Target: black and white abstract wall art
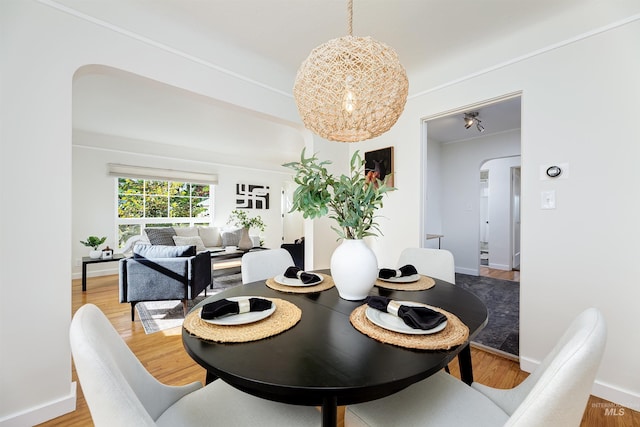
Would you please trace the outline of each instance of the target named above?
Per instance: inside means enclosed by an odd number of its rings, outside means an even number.
[[[269,186],[242,183],[238,183],[236,186],[236,208],[241,209],[269,209]]]

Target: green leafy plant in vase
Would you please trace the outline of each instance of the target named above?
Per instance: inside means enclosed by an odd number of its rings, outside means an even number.
[[[79,241],[82,245],[92,248],[89,254],[90,257],[96,259],[102,257],[102,252],[98,250],[99,246],[105,242],[107,238],[106,236],[100,238],[96,236],[90,236],[84,241]]]
[[[350,159],[350,175],[333,176],[325,167],[332,162],[319,160],[316,156],[306,157],[304,148],[299,161],[282,165],[295,171],[294,181],[298,186],[294,192],[292,211],[300,211],[305,219],[313,219],[328,216],[338,224],[331,227],[343,241],[331,256],[331,270],[332,276],[341,297],[348,300],[360,300],[365,298],[375,282],[378,270],[376,256],[362,239],[369,236],[377,236],[382,233],[377,222],[377,210],[383,207],[383,196],[396,188],[387,185],[388,175],[382,181],[372,172],[365,173],[365,162],[357,150]]]
[[[253,247],[253,243],[249,235],[249,229],[253,228],[264,232],[266,225],[260,216],[250,217],[246,211],[242,210],[232,210],[227,223],[232,224],[243,229],[241,237],[238,245],[239,249],[248,250]]]

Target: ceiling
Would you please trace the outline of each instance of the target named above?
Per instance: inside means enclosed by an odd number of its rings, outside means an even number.
[[[72,12],[155,41],[215,63],[279,90],[291,93],[297,68],[315,46],[347,33],[347,17],[346,0],[107,0],[99,1],[73,0],[50,0]],[[419,86],[428,79],[419,78],[438,68],[438,64],[458,58],[473,59],[475,67],[494,64],[568,37],[581,29],[579,19],[565,19],[579,8],[598,0],[547,0],[527,1],[493,0],[355,0],[353,21],[354,35],[369,35],[394,47],[410,79],[410,95],[427,88]],[[230,133],[220,125],[227,122],[237,132],[237,121],[247,112],[229,111],[229,107],[155,82],[141,88],[141,80],[123,73],[107,81],[104,75],[74,86],[74,128],[102,133],[109,132],[142,139],[163,138],[168,145],[176,141],[204,148],[214,134],[224,135]],[[486,106],[479,111],[487,132],[514,126],[514,116]],[[452,139],[444,134],[450,129],[460,135],[460,128],[468,133],[461,125],[462,119],[457,117],[432,125],[434,138],[443,141]],[[299,136],[283,135],[283,146],[274,146],[274,150],[292,150],[301,143]],[[254,59],[261,66],[244,67],[240,57]],[[256,121],[256,131],[264,137],[265,127],[264,118]],[[198,124],[192,117],[220,117],[204,126],[205,118]],[[257,140],[246,125],[247,140]],[[276,132],[288,134],[280,125]],[[229,151],[243,148],[229,146]],[[449,70],[449,75],[462,70]],[[510,123],[500,123],[508,117]]]
[[[74,144],[121,149],[125,151],[144,152],[152,151],[158,155],[232,165],[279,168],[282,163],[298,158],[301,149],[304,145],[302,134],[296,128],[275,122],[270,118],[191,92],[123,71],[101,66],[89,66],[75,76],[73,84],[73,126],[76,133]],[[111,136],[110,138],[77,138],[78,131]]]
[[[461,141],[482,137],[496,133],[500,133],[521,128],[521,97],[515,97],[488,104],[465,109],[459,112],[449,114],[427,121],[427,133],[430,140],[442,143]],[[466,130],[464,120],[465,113],[470,113],[477,112],[478,114],[477,118],[481,121],[484,131],[480,132],[475,125]]]
[[[347,35],[347,13],[346,0],[104,0],[52,0],[58,3],[115,26],[201,57],[223,53],[223,46],[232,46],[277,64],[288,76],[295,76],[296,70],[312,48],[330,39]],[[370,36],[393,47],[410,76],[448,57],[514,37],[524,29],[536,29],[539,24],[551,25],[553,17],[572,12],[574,8],[593,0],[547,0],[525,1],[501,0],[455,0],[354,0],[353,33],[357,36]],[[539,38],[544,39],[546,34],[539,34]],[[288,90],[294,85],[291,80]]]

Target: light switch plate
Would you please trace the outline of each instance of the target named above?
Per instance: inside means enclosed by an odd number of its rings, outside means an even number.
[[[548,191],[542,191],[541,194],[541,208],[544,209],[555,209],[556,207],[556,199],[555,190],[550,190]]]

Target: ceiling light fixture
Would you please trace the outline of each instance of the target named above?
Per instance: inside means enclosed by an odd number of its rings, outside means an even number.
[[[469,113],[465,113],[464,118],[464,126],[467,130],[468,129],[475,124],[477,129],[479,132],[483,132],[485,129],[483,125],[482,127],[481,120],[478,119],[479,112],[471,112]]]
[[[408,81],[405,70],[399,61],[396,52],[390,47],[369,37],[353,37],[352,32],[353,0],[347,0],[348,16],[348,36],[331,40],[315,48],[299,68],[293,90],[295,100],[304,125],[318,135],[329,140],[343,142],[358,142],[375,137],[387,131],[396,123],[404,108],[408,92]]]

